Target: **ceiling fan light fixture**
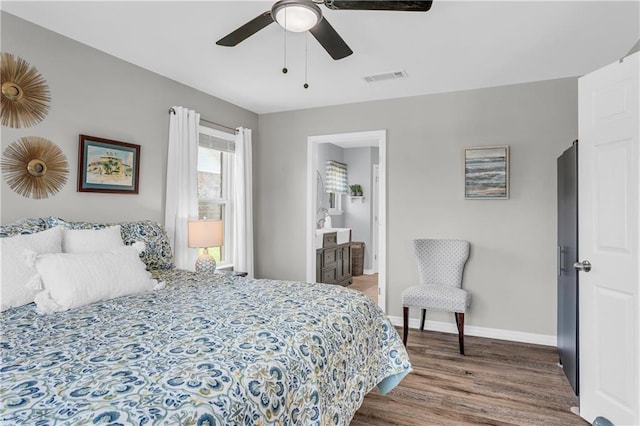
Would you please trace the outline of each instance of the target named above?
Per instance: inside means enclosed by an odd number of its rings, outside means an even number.
[[[302,32],[307,31],[314,27],[322,18],[322,13],[320,9],[316,4],[309,0],[280,0],[273,5],[271,13],[274,20],[286,30],[294,32]]]

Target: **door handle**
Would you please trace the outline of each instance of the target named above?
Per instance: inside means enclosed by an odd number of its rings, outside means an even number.
[[[558,246],[558,276],[559,276],[566,272],[564,267],[565,259],[565,255],[567,251],[563,246]]]
[[[592,267],[591,263],[587,260],[580,262],[575,262],[573,266],[576,271],[588,272],[590,271]]]

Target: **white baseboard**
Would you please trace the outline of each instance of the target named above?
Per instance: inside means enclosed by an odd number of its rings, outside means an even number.
[[[363,275],[370,275],[374,274],[374,273],[373,269],[364,269],[363,271]]]
[[[465,335],[490,338],[518,342],[529,343],[556,347],[558,338],[554,335],[546,335],[531,333],[509,330],[489,328],[469,325],[465,325],[464,330]],[[425,330],[437,331],[457,334],[456,324],[437,321],[425,320]],[[388,316],[393,326],[403,327],[403,321],[402,317],[396,316]],[[409,318],[409,328],[419,329],[420,320],[415,318]]]

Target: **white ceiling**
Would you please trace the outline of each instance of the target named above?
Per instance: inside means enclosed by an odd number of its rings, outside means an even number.
[[[287,74],[283,74],[283,29],[274,23],[233,48],[216,46],[215,41],[271,7],[270,1],[211,1],[181,2],[155,1],[129,2],[18,2],[2,1],[2,8],[10,13],[142,67],[258,113],[265,113],[355,102],[453,91],[583,75],[624,56],[640,37],[640,4],[638,0],[621,2],[603,1],[499,1],[495,2],[435,0],[427,13],[344,11],[333,11],[321,6],[325,16],[355,53],[340,61],[333,61],[312,36],[308,36],[308,89],[304,90],[305,48],[306,33],[287,33]],[[364,83],[363,76],[401,70],[408,72],[409,78],[375,83]]]

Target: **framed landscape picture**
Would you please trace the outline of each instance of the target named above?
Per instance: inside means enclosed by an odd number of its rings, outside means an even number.
[[[140,145],[121,142],[85,135],[80,135],[79,145],[78,192],[92,192],[138,194],[140,153]]]
[[[464,169],[465,191],[465,199],[509,199],[509,146],[490,146],[488,147],[473,147],[464,149]]]

